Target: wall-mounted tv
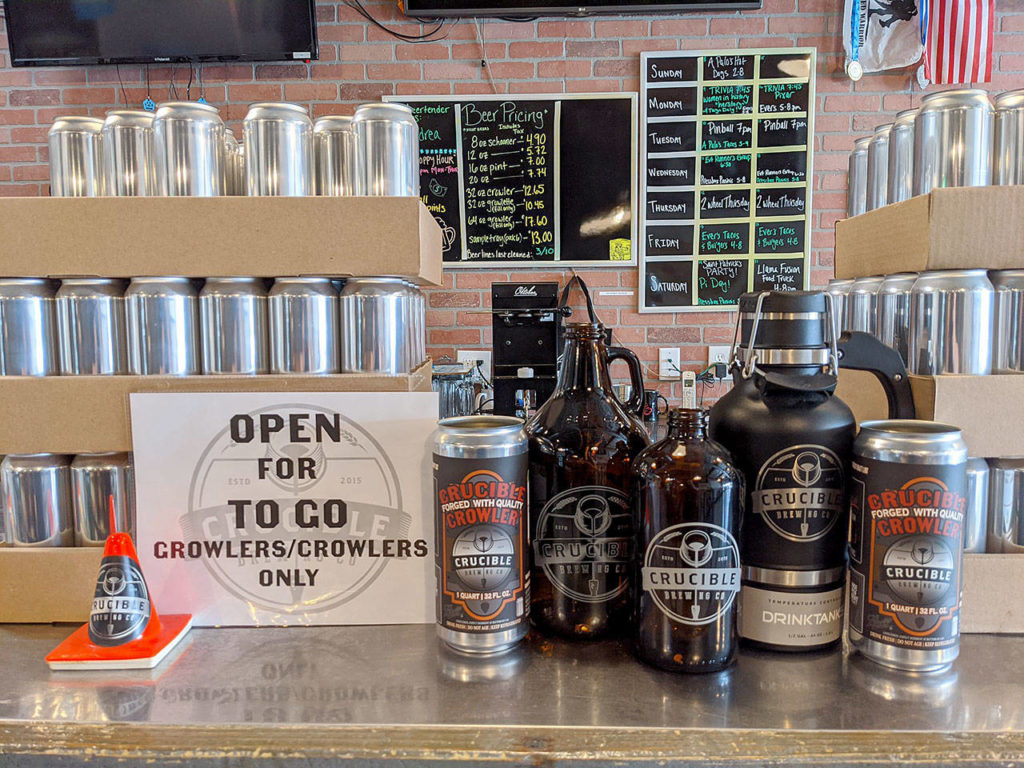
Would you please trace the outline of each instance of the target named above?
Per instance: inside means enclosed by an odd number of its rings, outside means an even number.
[[[305,60],[317,58],[315,0],[3,0],[12,65],[31,66],[170,62]]]
[[[585,16],[595,14],[628,13],[665,13],[687,11],[760,9],[762,0],[583,0],[578,4],[569,4],[562,0],[400,0],[406,15],[417,17],[476,16],[526,17],[535,16]]]

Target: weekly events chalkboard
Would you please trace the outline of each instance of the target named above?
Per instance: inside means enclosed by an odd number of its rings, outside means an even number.
[[[565,266],[635,263],[637,180],[637,96],[629,93],[544,96],[387,97],[410,105],[419,125],[421,198],[443,230],[444,262],[449,266],[505,266],[514,262],[554,262]]]
[[[735,307],[741,294],[750,290],[805,290],[808,280],[815,56],[814,48],[719,51],[694,53],[658,52],[642,53],[641,140],[643,149],[641,177],[640,310],[654,312]]]

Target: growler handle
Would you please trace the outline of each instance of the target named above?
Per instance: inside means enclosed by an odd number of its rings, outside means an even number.
[[[857,331],[844,331],[838,341],[839,368],[870,371],[881,384],[887,397],[890,419],[915,419],[913,396],[904,362],[899,353],[884,344],[872,335]]]
[[[627,403],[622,404],[632,413],[639,413],[643,405],[644,395],[644,385],[641,364],[635,353],[625,347],[607,347],[607,358],[608,364],[617,359],[625,360],[629,368],[632,389],[632,393]],[[612,396],[618,400],[613,391]]]

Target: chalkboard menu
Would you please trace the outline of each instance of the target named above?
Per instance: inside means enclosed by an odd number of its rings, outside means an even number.
[[[419,125],[421,198],[442,227],[445,266],[505,266],[513,262],[557,263],[566,266],[635,263],[637,180],[637,94],[582,94],[557,96],[386,97],[390,100],[409,104]],[[692,146],[692,140],[681,135],[678,146]]]
[[[639,293],[640,311],[660,312],[735,307],[744,292],[766,290],[802,290],[808,285],[815,53],[813,48],[718,51],[693,53],[651,52],[642,54],[640,262],[642,289]]]

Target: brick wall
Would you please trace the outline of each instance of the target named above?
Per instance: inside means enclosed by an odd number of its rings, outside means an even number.
[[[888,115],[917,104],[921,96],[910,71],[868,76],[855,86],[842,74],[841,21],[842,0],[765,0],[762,11],[641,17],[635,16],[539,20],[525,23],[465,20],[448,29],[446,39],[424,44],[398,43],[336,0],[318,0],[320,60],[311,64],[205,65],[206,100],[218,106],[237,134],[249,101],[283,99],[307,104],[314,115],[351,112],[356,103],[390,94],[568,92],[638,90],[639,51],[770,46],[817,46],[819,55],[811,283],[824,285],[832,271],[832,227],[844,209],[846,157],[855,137],[866,133]],[[9,67],[5,35],[0,35],[0,195],[37,195],[47,193],[45,131],[56,115],[98,114],[116,105],[138,106],[146,94],[143,68],[122,65],[120,84],[115,67],[19,69]],[[618,341],[635,349],[646,364],[656,366],[658,346],[682,346],[685,367],[697,369],[706,358],[706,344],[731,342],[733,316],[727,313],[638,315],[634,298],[600,294],[638,286],[636,269],[583,270],[594,292],[601,319],[615,327]],[[444,287],[430,292],[429,346],[434,356],[490,344],[490,321],[480,310],[488,307],[491,281],[564,279],[564,273],[498,271],[447,272]],[[993,90],[1024,87],[1024,0],[998,0]],[[173,75],[179,97],[184,98],[188,70],[153,66],[149,74],[155,100],[166,98]],[[399,16],[396,0],[369,0],[371,12],[407,33],[421,33],[422,27]],[[481,65],[482,44],[489,62],[490,79]]]

